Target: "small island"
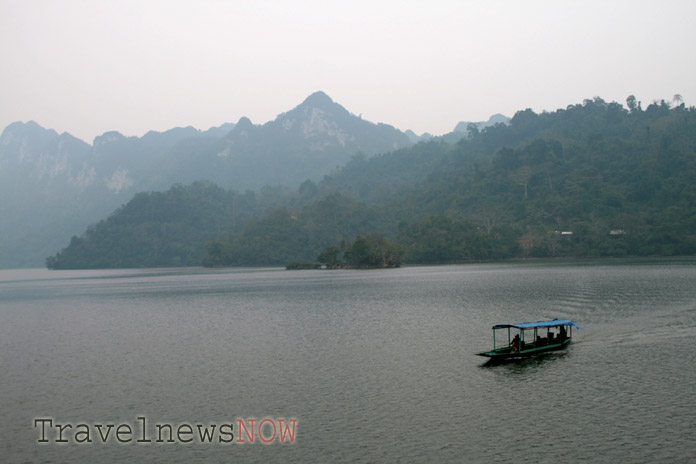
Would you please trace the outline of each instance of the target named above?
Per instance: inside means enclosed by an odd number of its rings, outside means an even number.
[[[289,270],[310,269],[364,269],[397,268],[401,266],[404,253],[399,245],[386,239],[377,233],[365,237],[358,235],[354,242],[347,244],[344,240],[339,246],[333,245],[328,247],[317,256],[317,262],[291,262],[285,268]]]
[[[306,262],[297,261],[286,264],[286,270],[299,270],[316,269],[320,269],[322,265],[317,262]]]

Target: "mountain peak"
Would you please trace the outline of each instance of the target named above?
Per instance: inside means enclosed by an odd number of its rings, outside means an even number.
[[[95,147],[106,144],[119,141],[127,138],[124,135],[117,131],[107,131],[101,135],[94,138],[92,145]]]
[[[32,134],[46,134],[52,137],[57,136],[57,132],[52,129],[46,129],[34,121],[31,120],[25,123],[20,121],[14,122],[10,124],[5,128],[4,132],[10,134],[12,133],[24,136]]]
[[[239,130],[245,130],[250,128],[253,127],[253,124],[249,118],[245,116],[241,117],[237,123],[236,122],[235,128]]]
[[[28,141],[33,144],[39,144],[36,146],[41,146],[57,138],[59,133],[52,129],[46,129],[33,121],[26,122],[28,123],[18,122],[12,123],[5,128],[0,136],[0,146],[5,152],[5,149],[12,151],[11,146],[15,147],[17,150],[21,150],[22,144]]]
[[[477,125],[478,129],[481,130],[487,127],[492,126],[499,123],[509,124],[510,118],[506,116],[499,113],[497,113],[489,117],[488,121],[483,121],[473,122],[473,124]],[[472,124],[472,122],[466,121],[460,121],[454,129],[454,132],[459,132],[466,133],[469,124]]]
[[[327,94],[322,91],[317,91],[307,97],[304,101],[300,106],[304,106],[323,107],[330,106],[334,104],[334,102]]]

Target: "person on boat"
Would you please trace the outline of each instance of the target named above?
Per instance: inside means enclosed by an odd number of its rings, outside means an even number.
[[[559,341],[562,342],[567,339],[567,334],[566,330],[564,326],[561,326],[560,328]]]
[[[511,351],[519,351],[520,342],[520,338],[519,335],[515,335],[515,336],[512,341],[511,346]]]

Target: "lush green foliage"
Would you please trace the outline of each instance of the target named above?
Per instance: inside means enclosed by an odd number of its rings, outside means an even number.
[[[317,256],[317,261],[328,268],[392,268],[401,266],[404,254],[401,247],[398,243],[385,239],[381,234],[371,234],[365,237],[358,235],[354,242],[346,244],[343,240],[340,247],[333,244]]]
[[[519,249],[517,239],[520,233],[512,227],[496,225],[487,232],[465,220],[456,220],[444,215],[434,216],[429,215],[419,221],[409,224],[405,222],[401,224],[397,240],[408,250],[408,260],[417,263],[455,263],[459,262],[501,259],[515,256]]]
[[[417,151],[431,146],[433,163],[426,168],[416,162],[414,172],[399,163],[397,152],[365,160],[363,170],[353,173],[366,188],[356,195],[364,201],[373,202],[384,175],[383,166],[393,163],[405,178],[419,170],[425,174],[423,178],[393,192],[379,207],[379,211],[392,222],[407,222],[397,237],[407,250],[409,262],[435,262],[512,257],[660,255],[691,254],[696,252],[696,176],[696,110],[682,105],[672,108],[664,101],[652,104],[644,111],[636,104],[632,112],[597,98],[553,113],[534,114],[530,109],[517,113],[508,126],[500,124],[469,133],[469,137],[448,148],[432,142],[414,147],[406,156],[416,156]],[[337,181],[327,178],[328,186]]]
[[[286,270],[300,270],[319,269],[321,266],[321,264],[317,262],[293,262],[286,265]]]
[[[358,267],[370,261],[379,262],[377,250],[386,243],[409,263],[460,262],[525,257],[653,255],[696,254],[696,128],[696,109],[680,105],[673,108],[663,100],[644,109],[629,97],[628,108],[596,98],[552,113],[517,112],[508,125],[498,124],[479,131],[473,126],[466,137],[453,145],[438,139],[370,158],[358,155],[348,165],[317,183],[305,181],[296,192],[265,190],[256,195],[266,198],[265,205],[276,205],[266,215],[252,196],[219,191],[219,208],[236,200],[235,215],[191,207],[196,195],[141,194],[115,215],[91,229],[48,264],[68,262],[108,267],[115,265],[171,265],[176,255],[182,264],[204,263],[209,266],[242,265],[284,265],[291,261],[310,262],[317,259],[331,268],[347,261]],[[151,215],[135,215],[130,209],[140,210],[139,204],[154,200],[164,195]],[[179,206],[168,209],[164,197]],[[185,242],[190,254],[177,249]],[[376,237],[390,237],[381,244]]]
[[[177,184],[166,192],[139,193],[130,202],[107,219],[89,227],[82,237],[74,236],[67,248],[46,260],[47,267],[53,269],[149,267],[164,266],[200,265],[205,252],[204,241],[215,239],[247,222],[255,207],[255,199],[252,193],[241,195],[225,190],[206,182],[198,182],[186,187]]]
[[[296,185],[308,178],[317,179],[347,162],[357,151],[370,155],[412,145],[410,137],[391,126],[372,123],[352,114],[321,91],[317,92],[293,109],[262,125],[256,125],[242,117],[237,125],[227,123],[203,132],[190,127],[172,129],[161,133],[152,131],[141,137],[127,137],[117,132],[108,132],[95,138],[92,146],[67,134],[45,129],[33,122],[10,124],[0,136],[0,267],[35,266],[65,243],[66,238],[84,230],[85,225],[97,222],[141,191],[165,191],[177,182],[186,185],[199,180],[212,181],[224,188],[261,190],[267,185]]]
[[[250,221],[242,234],[232,235],[227,241],[216,241],[207,244],[207,255],[203,263],[207,266],[250,265],[284,265],[291,261],[312,261],[322,249],[347,237],[353,237],[361,231],[371,231],[379,228],[380,219],[375,210],[339,194],[333,194],[307,205],[295,213],[284,207],[278,208],[261,218]]]

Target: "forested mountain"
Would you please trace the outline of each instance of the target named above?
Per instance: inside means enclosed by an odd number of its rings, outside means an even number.
[[[227,124],[202,132],[190,127],[173,129],[162,133],[150,132],[142,137],[126,137],[117,132],[108,132],[95,138],[92,146],[66,133],[58,134],[31,121],[27,123],[13,123],[6,128],[0,137],[0,267],[32,266],[41,263],[47,254],[55,251],[72,235],[84,230],[85,226],[104,217],[139,191],[168,188],[175,182],[166,178],[161,168],[167,165],[171,158],[170,154],[186,144],[206,145],[219,138],[221,133],[230,130],[234,125]]]
[[[69,246],[55,256],[47,259],[47,267],[94,268],[115,268],[173,266],[182,265],[199,265],[204,251],[204,242],[219,239],[232,232],[239,231],[240,227],[258,213],[259,204],[253,191],[242,195],[221,188],[210,182],[197,182],[188,186],[176,185],[164,192],[139,193],[107,219],[89,227],[81,237],[73,237]]]
[[[598,98],[551,113],[536,114],[530,110],[518,112],[508,125],[492,125],[447,149],[433,144],[430,150],[438,160],[434,169],[416,168],[426,173],[425,179],[389,199],[380,195],[381,166],[398,163],[395,152],[365,161],[356,198],[368,202],[381,200],[386,214],[409,223],[422,221],[425,215],[442,215],[457,221],[465,220],[474,224],[489,236],[496,227],[515,228],[520,256],[552,256],[653,255],[692,254],[696,252],[696,151],[696,110],[681,104],[673,108],[664,101],[649,105],[644,111],[629,97],[629,111],[616,103],[607,103]],[[414,155],[425,147],[416,146],[409,154]],[[327,184],[341,183],[332,177]]]
[[[360,235],[386,237],[402,249],[408,263],[458,262],[518,257],[661,255],[696,254],[696,110],[679,102],[673,107],[664,101],[651,104],[644,110],[629,96],[628,108],[597,98],[553,112],[537,114],[530,110],[519,111],[507,124],[500,123],[480,130],[471,126],[467,137],[452,145],[440,138],[369,158],[357,155],[345,166],[318,182],[307,181],[294,193],[275,191],[275,204],[267,200],[268,213],[232,227],[219,226],[214,234],[201,227],[199,238],[188,236],[186,241],[206,247],[199,256],[187,255],[208,265],[281,265],[291,261],[313,260],[328,247],[338,247]],[[96,231],[77,240],[47,264],[60,268],[88,266],[90,254],[81,252],[100,240]],[[129,204],[107,221],[102,233],[107,234],[109,221],[117,221],[136,205]],[[79,264],[68,258],[72,253],[88,257]],[[107,252],[102,250],[90,255],[94,263]],[[140,241],[148,235],[130,235],[126,240]],[[143,259],[128,265],[151,265]],[[98,265],[110,267],[118,264],[100,261]],[[143,221],[161,224],[162,218]]]
[[[410,137],[390,126],[365,121],[349,112],[322,92],[316,92],[295,108],[262,125],[255,125],[243,117],[237,125],[229,123],[204,131],[189,127],[172,129],[161,133],[152,131],[141,137],[127,137],[117,132],[108,132],[95,138],[92,146],[69,135],[45,129],[33,122],[12,124],[5,129],[0,138],[0,267],[39,265],[43,259],[88,225],[103,218],[138,192],[166,190],[175,183],[189,184],[199,180],[212,180],[228,190],[259,189],[267,185],[288,185],[294,188],[307,178],[318,179],[342,165],[358,152],[371,155],[411,145]]]

